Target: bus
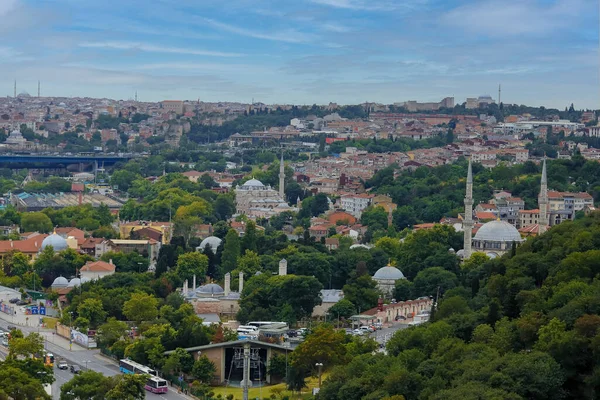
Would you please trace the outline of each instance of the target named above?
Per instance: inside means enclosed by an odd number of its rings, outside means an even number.
[[[167,393],[168,389],[168,384],[166,380],[158,377],[152,376],[147,381],[145,385],[145,389],[153,393]]]
[[[150,368],[138,363],[128,359],[120,359],[119,366],[120,372],[127,374],[145,374],[153,376],[157,376],[156,371]]]
[[[284,322],[280,322],[262,321],[251,321],[253,322],[248,322],[248,325],[251,326],[258,328],[268,325],[277,324],[284,324],[288,325]]]
[[[259,331],[258,333],[258,328],[254,326],[246,326],[242,325],[237,328],[238,339],[255,339],[258,337]]]

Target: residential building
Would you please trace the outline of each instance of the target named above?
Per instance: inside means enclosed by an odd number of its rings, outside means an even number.
[[[154,230],[158,231],[162,234],[161,243],[164,244],[169,244],[171,240],[173,231],[173,223],[169,222],[145,221],[141,220],[139,221],[135,221],[119,222],[119,230],[120,238],[127,239],[131,238],[131,234],[132,232],[147,228],[151,228]],[[148,236],[153,238],[153,236]]]
[[[172,112],[178,115],[182,115],[183,113],[184,104],[183,101],[175,100],[165,100],[161,102],[162,108],[167,112]]]
[[[92,280],[96,280],[111,275],[115,273],[115,266],[111,261],[107,262],[99,260],[92,262],[88,261],[85,265],[81,267],[80,272],[80,277],[82,281],[86,279]]]
[[[370,205],[372,200],[376,196],[372,195],[362,193],[364,194],[352,195],[345,195],[341,197],[341,208],[350,214],[357,218],[360,218],[362,211]]]

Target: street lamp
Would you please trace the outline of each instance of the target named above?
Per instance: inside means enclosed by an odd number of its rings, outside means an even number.
[[[321,388],[322,376],[322,370],[323,364],[321,363],[316,363],[315,365],[318,369],[318,386],[319,390]]]

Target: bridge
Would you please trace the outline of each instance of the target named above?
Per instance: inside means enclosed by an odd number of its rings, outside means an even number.
[[[125,162],[136,157],[132,154],[114,155],[105,155],[101,154],[95,155],[73,155],[69,156],[57,155],[16,154],[0,154],[0,166],[5,167],[15,165],[43,168],[56,168],[62,166],[77,164],[94,164],[97,166],[111,166],[119,162]]]

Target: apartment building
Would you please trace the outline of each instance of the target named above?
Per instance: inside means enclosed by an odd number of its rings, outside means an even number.
[[[363,193],[364,194],[350,195],[346,195],[341,197],[341,208],[355,217],[360,218],[362,211],[370,205],[372,200],[376,196]]]

